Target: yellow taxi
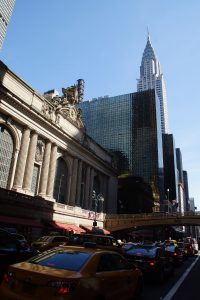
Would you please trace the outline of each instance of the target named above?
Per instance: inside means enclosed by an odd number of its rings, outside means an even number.
[[[165,240],[164,242],[166,246],[178,246],[178,244],[176,240],[168,239],[170,240]]]
[[[87,247],[69,246],[60,246],[41,253],[25,262],[18,263],[10,266],[8,270],[4,275],[2,284],[0,286],[0,299],[14,300],[44,300],[42,299],[55,300],[78,300],[82,299],[99,300],[103,299],[110,300],[114,300],[118,299],[129,300],[141,293],[143,285],[142,272],[131,264],[121,255],[114,251],[99,249],[88,244]]]

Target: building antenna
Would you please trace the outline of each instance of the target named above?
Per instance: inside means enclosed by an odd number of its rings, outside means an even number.
[[[147,40],[151,40],[150,39],[149,27],[147,25]]]

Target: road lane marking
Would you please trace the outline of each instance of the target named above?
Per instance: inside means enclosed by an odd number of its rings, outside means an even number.
[[[191,270],[197,262],[198,261],[200,256],[198,256],[190,266],[186,270],[176,283],[169,291],[166,296],[165,296],[162,298],[159,299],[166,300],[171,300],[174,295],[177,291],[180,286],[188,275]]]

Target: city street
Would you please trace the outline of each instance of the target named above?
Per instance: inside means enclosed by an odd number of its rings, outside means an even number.
[[[156,284],[145,282],[144,292],[141,300],[153,299],[151,300],[187,300],[191,298],[193,300],[200,300],[200,286],[199,281],[200,265],[199,254],[194,257],[191,257],[180,266],[175,269],[175,273],[173,277],[167,280],[162,284]]]

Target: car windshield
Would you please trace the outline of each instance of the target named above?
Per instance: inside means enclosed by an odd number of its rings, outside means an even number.
[[[73,271],[80,271],[83,266],[87,261],[91,255],[91,254],[86,252],[69,250],[69,251],[55,251],[48,254],[44,256],[45,255],[40,255],[33,258],[28,261],[31,263],[38,264],[38,265],[59,269],[61,269]]]
[[[176,251],[176,247],[174,245],[170,245],[166,247],[166,250],[170,252],[175,252]]]
[[[153,257],[156,255],[156,248],[153,246],[133,246],[130,250],[126,251],[127,254],[137,256],[141,256],[146,257],[144,256]]]

